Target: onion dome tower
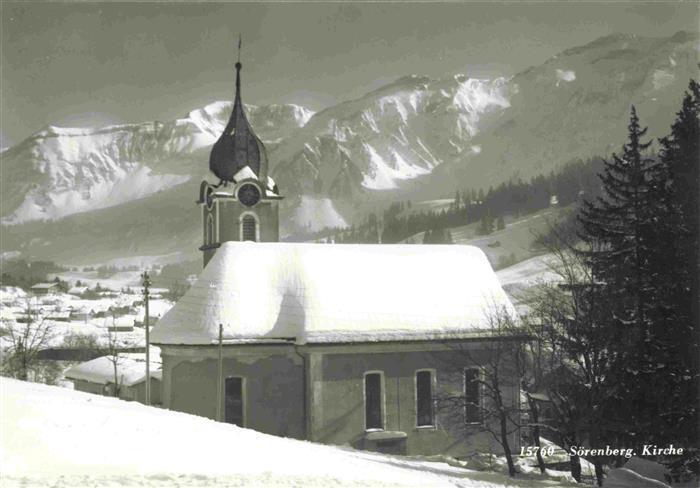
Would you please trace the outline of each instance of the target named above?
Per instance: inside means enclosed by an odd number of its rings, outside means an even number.
[[[205,180],[201,183],[198,203],[202,207],[203,243],[200,249],[203,253],[203,264],[206,265],[223,241],[246,241],[277,242],[279,238],[279,202],[282,198],[275,183],[268,175],[268,160],[264,144],[256,135],[247,119],[241,96],[241,73],[240,52],[241,42],[239,38],[239,58],[235,65],[236,72],[235,96],[232,112],[223,132],[213,146],[209,157],[209,169],[220,182],[214,186]]]
[[[214,145],[211,151],[209,165],[212,172],[223,181],[233,182],[236,174],[247,166],[251,172],[261,179],[267,176],[267,156],[263,143],[255,134],[246,117],[241,97],[241,84],[240,75],[242,66],[240,62],[235,63],[236,71],[236,89],[233,110],[224,131]]]

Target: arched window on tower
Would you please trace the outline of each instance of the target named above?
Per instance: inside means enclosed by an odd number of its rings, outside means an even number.
[[[215,239],[214,236],[214,223],[213,216],[209,213],[207,217],[206,230],[205,241],[205,245],[209,245],[213,244]]]
[[[240,223],[240,241],[258,241],[258,222],[256,218],[253,214],[246,214],[241,217]]]

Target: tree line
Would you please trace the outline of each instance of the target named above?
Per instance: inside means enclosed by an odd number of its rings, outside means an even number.
[[[370,213],[364,221],[347,229],[326,229],[310,237],[314,239],[323,239],[337,243],[396,243],[406,240],[416,243],[451,243],[451,237],[446,229],[479,222],[477,232],[486,235],[505,227],[504,215],[522,216],[545,209],[552,205],[567,206],[586,197],[593,197],[599,194],[601,185],[596,176],[603,169],[603,159],[591,158],[587,160],[578,160],[568,163],[558,171],[534,177],[527,181],[518,178],[487,189],[458,189],[449,207],[438,210],[416,210],[410,200],[394,202],[382,213],[380,220],[375,213]],[[411,237],[423,233],[421,240]]]

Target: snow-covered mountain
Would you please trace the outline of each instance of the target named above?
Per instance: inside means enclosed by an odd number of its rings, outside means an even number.
[[[282,221],[283,233],[349,224],[363,213],[394,199],[430,199],[451,197],[457,188],[487,188],[513,178],[527,178],[552,171],[574,159],[611,154],[624,142],[630,107],[634,103],[651,138],[666,135],[690,78],[697,77],[698,35],[681,32],[668,38],[648,38],[615,34],[563,52],[512,77],[487,80],[458,75],[432,79],[409,75],[356,99],[345,101],[315,114],[294,104],[247,108],[253,129],[266,142],[273,175],[284,196]],[[46,129],[1,153],[2,177],[0,188],[3,224],[14,224],[3,232],[0,250],[71,260],[71,256],[118,257],[130,254],[193,252],[199,240],[199,216],[192,202],[199,181],[208,175],[208,149],[221,132],[232,105],[218,101],[177,120],[89,129]],[[39,225],[39,219],[55,219]]]
[[[471,145],[471,140],[479,131],[482,119],[488,113],[503,111],[509,107],[510,86],[505,79],[481,80],[458,75],[435,81],[414,75],[403,78],[355,100],[339,104],[316,114],[303,129],[282,143],[273,154],[276,164],[274,174],[279,183],[291,194],[320,194],[340,198],[350,198],[364,190],[390,190],[398,188],[401,181],[413,179],[430,174],[440,164],[459,156],[478,153],[478,148]]]
[[[574,159],[585,159],[593,155],[608,156],[613,151],[618,151],[625,140],[631,105],[635,105],[642,123],[649,127],[649,137],[661,137],[668,133],[690,79],[698,77],[699,38],[697,33],[680,33],[667,38],[649,38],[630,35],[612,35],[598,39],[586,45],[563,51],[542,64],[515,75],[510,81],[512,87],[511,106],[493,126],[476,137],[475,142],[483,149],[475,168],[460,173],[477,172],[485,179],[484,184],[497,180],[502,173],[525,178],[551,171]]]
[[[179,185],[195,176],[203,176],[207,173],[206,151],[215,141],[223,130],[233,105],[229,102],[216,102],[191,112],[184,118],[166,122],[152,122],[104,127],[97,129],[77,129],[50,127],[40,131],[2,154],[3,179],[1,188],[3,223],[13,224],[40,219],[55,219],[82,212],[120,205]],[[314,113],[300,106],[288,104],[262,107],[248,106],[247,110],[252,123],[258,128],[260,136],[273,147],[291,131],[304,125]]]

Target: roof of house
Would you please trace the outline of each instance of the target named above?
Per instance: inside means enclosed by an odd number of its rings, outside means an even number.
[[[492,329],[490,320],[501,309],[514,319],[517,315],[483,252],[476,247],[456,245],[339,245],[279,243],[224,242],[192,287],[160,320],[151,333],[152,344],[206,345],[218,342],[218,325],[223,324],[223,339],[228,342],[246,342],[288,338],[298,343],[336,343],[407,340],[423,340],[488,335]]]
[[[103,328],[134,328],[135,324],[136,315],[124,315],[119,317],[111,316],[107,316],[103,318],[102,325]]]
[[[36,283],[35,285],[31,286],[31,289],[49,289],[59,285],[57,284],[59,283],[52,282],[48,282],[50,283]]]
[[[66,378],[72,380],[82,380],[100,384],[115,383],[114,368],[114,356],[102,356],[89,361],[78,364],[68,369],[65,374]],[[122,386],[132,386],[143,381],[146,377],[145,368],[146,362],[144,353],[120,353],[117,360],[117,373]],[[157,348],[151,349],[150,376],[157,379],[162,379],[160,354]]]
[[[69,294],[81,294],[85,293],[89,290],[89,286],[72,286],[68,291]]]
[[[69,319],[70,317],[70,311],[52,311],[54,312],[50,312],[47,316],[48,319],[54,319],[52,320],[61,319]]]

